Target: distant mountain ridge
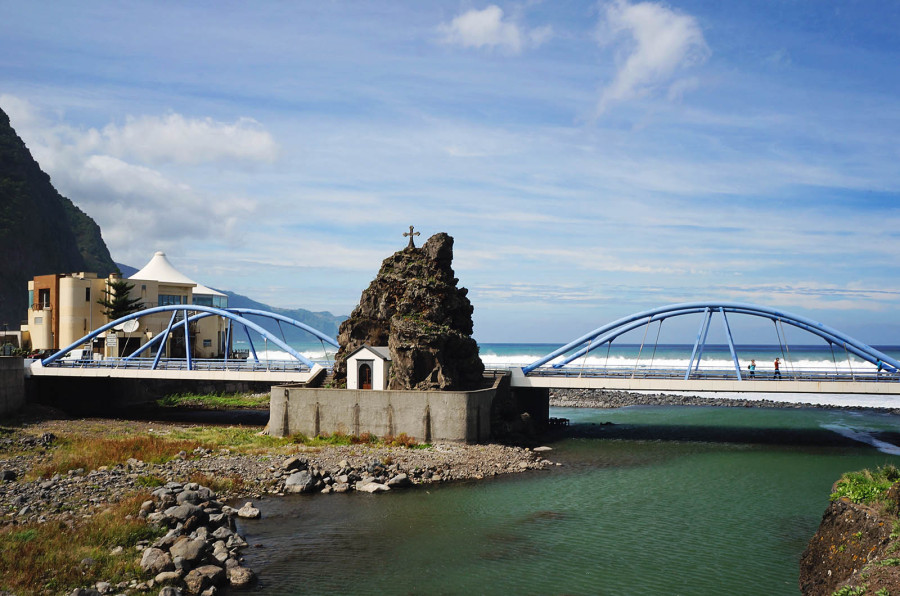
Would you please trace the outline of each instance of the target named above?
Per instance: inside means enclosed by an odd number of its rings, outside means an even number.
[[[308,325],[332,337],[337,337],[339,325],[348,317],[334,315],[328,311],[314,312],[304,309],[289,309],[274,307],[251,299],[245,296],[226,290],[217,289],[227,295],[229,307],[238,308],[250,308],[274,312]],[[294,327],[282,325],[285,337],[289,341],[319,341],[311,335]],[[273,331],[280,337],[281,331],[276,323],[262,325],[266,328]]]
[[[99,226],[87,215],[54,188],[48,175],[42,171],[25,144],[12,127],[7,114],[0,109],[0,256],[0,324],[6,323],[12,331],[27,318],[27,282],[37,275],[89,271],[105,276],[114,271],[116,267],[102,238]]]
[[[254,300],[246,296],[231,291],[218,288],[213,289],[228,295],[228,303],[231,308],[249,308],[273,312],[291,318],[308,325],[332,337],[337,337],[339,325],[348,317],[334,315],[328,311],[314,312],[304,309],[288,309],[271,306]],[[285,337],[288,341],[316,341],[313,336],[288,325],[282,325],[281,330],[275,322],[258,320],[262,326],[281,338],[282,329]],[[138,269],[122,263],[115,263],[125,278],[137,273]]]

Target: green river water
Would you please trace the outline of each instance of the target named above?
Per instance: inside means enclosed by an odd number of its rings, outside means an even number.
[[[554,441],[547,459],[564,464],[547,471],[379,495],[359,494],[275,497],[256,501],[263,519],[241,522],[239,530],[253,546],[245,551],[246,563],[260,575],[259,594],[615,594],[620,595],[798,594],[798,560],[824,513],[833,482],[845,471],[900,462],[891,444],[880,444],[883,452],[858,440],[876,442],[880,432],[900,432],[900,417],[872,412],[704,407],[633,407],[614,410],[552,409],[551,415],[571,419],[573,432],[591,436]]]

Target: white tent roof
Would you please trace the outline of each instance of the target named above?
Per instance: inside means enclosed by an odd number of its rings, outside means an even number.
[[[200,284],[189,278],[175,268],[166,257],[165,253],[161,251],[157,251],[149,262],[140,270],[128,278],[135,280],[150,280],[172,284],[183,284],[196,286],[192,289],[193,294],[204,295],[224,296],[226,295]]]

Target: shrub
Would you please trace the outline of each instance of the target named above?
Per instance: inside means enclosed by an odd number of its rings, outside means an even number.
[[[835,492],[831,494],[831,500],[835,501],[845,497],[856,503],[872,504],[883,501],[893,483],[900,477],[900,472],[894,465],[890,465],[879,468],[874,472],[867,470],[845,473],[835,486]]]

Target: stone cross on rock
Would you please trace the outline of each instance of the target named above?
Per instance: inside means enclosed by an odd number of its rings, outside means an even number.
[[[411,225],[408,232],[403,233],[403,237],[409,237],[409,243],[407,248],[415,248],[414,241],[414,236],[420,236],[420,232],[414,232],[414,226]]]

